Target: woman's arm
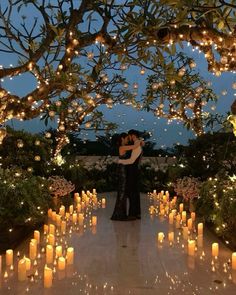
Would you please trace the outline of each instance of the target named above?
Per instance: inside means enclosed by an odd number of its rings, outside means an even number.
[[[142,150],[140,146],[139,147],[132,151],[131,157],[128,159],[119,159],[118,162],[119,164],[128,165],[133,164],[138,157],[139,157],[142,152]]]
[[[141,145],[141,141],[139,140],[138,140],[134,143],[136,144],[130,145],[122,146],[119,148],[123,151],[134,150],[135,149]]]

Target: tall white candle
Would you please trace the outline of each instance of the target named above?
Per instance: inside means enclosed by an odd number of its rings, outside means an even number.
[[[71,247],[70,246],[67,250],[67,264],[70,265],[74,263],[74,249]]]
[[[46,264],[50,264],[53,263],[53,246],[51,245],[47,245],[46,248]]]
[[[194,256],[195,252],[195,240],[189,240],[188,243],[188,253],[190,256]]]
[[[49,224],[49,234],[51,234],[55,235],[55,225],[53,224]]]
[[[35,260],[37,256],[37,241],[35,239],[31,239],[29,246],[29,257],[31,260]]]
[[[46,288],[50,288],[52,285],[53,272],[52,269],[46,266],[44,268],[44,287]]]
[[[184,204],[182,203],[180,203],[179,206],[179,212],[182,213],[184,208]]]
[[[65,268],[65,258],[61,256],[61,257],[58,258],[58,270],[64,270]]]
[[[9,266],[13,265],[13,250],[12,249],[8,249],[7,251],[6,249],[6,265]]]
[[[53,246],[55,245],[55,236],[53,234],[49,234],[48,239],[48,243]]]
[[[25,259],[20,259],[18,263],[18,279],[19,281],[23,281],[26,280],[26,263]]]
[[[60,245],[56,247],[56,256],[58,257],[62,256],[62,245],[61,247]]]
[[[37,242],[39,245],[40,241],[40,232],[37,230],[35,230],[34,233],[34,238]]]
[[[198,223],[198,235],[203,235],[203,223]]]

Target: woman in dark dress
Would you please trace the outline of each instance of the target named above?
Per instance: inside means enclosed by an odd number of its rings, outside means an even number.
[[[129,220],[127,216],[127,206],[126,185],[126,180],[127,176],[126,169],[127,169],[125,165],[119,164],[118,165],[117,170],[118,180],[118,184],[117,197],[113,214],[112,215],[111,220],[117,220],[122,221]],[[140,142],[134,145],[125,145],[127,144],[129,139],[127,134],[125,133],[120,134],[120,135],[118,139],[119,153],[119,159],[127,159],[130,157],[130,153],[127,152],[135,149],[139,144],[140,146]]]

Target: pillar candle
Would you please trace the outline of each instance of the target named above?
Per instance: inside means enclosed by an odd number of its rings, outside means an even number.
[[[53,246],[51,245],[47,245],[46,248],[46,264],[50,264],[53,263]]]
[[[73,205],[70,205],[69,208],[69,213],[72,214],[74,210]]]
[[[26,271],[30,270],[31,268],[31,260],[29,258],[25,257],[24,258],[24,259],[26,263]]]
[[[102,205],[106,205],[106,199],[104,198],[102,198]]]
[[[80,227],[82,224],[83,226],[83,222],[84,218],[83,213],[79,213],[78,219]]]
[[[39,245],[40,241],[40,232],[37,230],[35,230],[34,233],[34,238],[37,242]]]
[[[196,217],[196,213],[195,212],[191,212],[191,218],[193,222],[195,221]]]
[[[198,223],[198,235],[203,235],[203,223]]]
[[[19,281],[23,281],[26,280],[26,263],[25,259],[20,259],[18,263],[18,279]]]
[[[70,246],[67,250],[67,264],[69,265],[73,264],[74,260],[74,249],[71,247]]]
[[[169,242],[173,242],[174,240],[174,232],[169,232],[168,234],[168,238]]]
[[[85,207],[85,202],[83,200],[81,203],[81,208],[84,209]]]
[[[65,268],[65,258],[61,256],[61,257],[58,258],[58,270],[64,270]]]
[[[92,216],[92,226],[96,226],[97,224],[97,216]]]
[[[174,216],[172,212],[170,213],[169,214],[169,224],[173,224],[174,218]]]
[[[74,195],[74,201],[77,201],[78,196],[79,198],[79,193],[77,192],[75,192]]]
[[[213,243],[212,246],[212,256],[217,257],[218,257],[219,253],[219,244],[217,243]]]
[[[158,235],[158,242],[162,243],[164,238],[164,233],[163,232],[159,232]]]
[[[180,203],[179,206],[179,212],[182,213],[184,208],[184,204],[182,203]]]
[[[9,266],[13,265],[13,250],[12,249],[8,249],[7,251],[6,249],[6,265]]]
[[[37,241],[35,239],[31,239],[31,240],[29,244],[29,257],[31,260],[35,260],[37,256]]]
[[[59,228],[61,225],[61,215],[57,214],[56,215],[56,224]]]
[[[176,219],[176,228],[180,228],[180,224],[181,218],[180,214],[177,214]]]
[[[62,245],[61,247],[60,245],[56,247],[56,256],[58,257],[62,256]]]
[[[49,234],[55,235],[55,225],[53,224],[49,224]]]
[[[161,203],[159,207],[159,211],[162,212],[160,211],[164,209],[164,205]]]
[[[153,194],[156,194],[156,190],[153,190]]]
[[[72,216],[72,221],[74,224],[77,223],[77,213],[73,213]]]
[[[232,253],[232,269],[235,270],[236,270],[236,252]]]
[[[66,220],[69,220],[70,216],[70,213],[68,212],[66,212],[65,216]]]
[[[80,213],[81,211],[81,204],[77,204],[77,212]]]
[[[47,267],[46,265],[44,268],[44,286],[45,288],[49,288],[53,285],[52,284],[53,270],[52,269]]]
[[[59,215],[64,216],[65,214],[65,206],[63,205],[62,204],[59,210]]]
[[[189,218],[187,222],[188,230],[192,230],[192,218]]]
[[[184,239],[188,239],[188,227],[186,226],[184,226],[182,227],[183,231],[183,237]]]
[[[186,221],[186,211],[182,211],[182,222],[185,223]]]
[[[167,201],[167,196],[165,195],[163,195],[163,202],[166,203]]]
[[[0,254],[0,274],[1,276],[2,268],[2,256]]]
[[[95,187],[92,192],[93,194],[97,194]]]
[[[168,200],[170,195],[169,192],[170,191],[166,191],[165,194],[167,198]]]
[[[62,234],[65,234],[66,230],[66,221],[62,221],[61,224],[61,230]]]
[[[188,243],[188,255],[193,256],[194,256],[195,252],[195,240],[189,240]]]
[[[55,242],[55,236],[53,234],[49,234],[48,239],[48,243],[53,246],[54,246]]]
[[[47,224],[44,224],[44,234],[47,234],[49,230],[49,228]]]

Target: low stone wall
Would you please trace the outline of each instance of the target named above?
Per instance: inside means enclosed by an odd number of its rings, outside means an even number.
[[[170,166],[176,163],[176,158],[174,157],[142,157],[141,162],[141,164],[152,164],[152,166]],[[118,158],[119,157],[111,156],[77,156],[77,160],[87,164],[94,164],[104,162],[108,162],[106,161],[112,162],[116,162]]]

